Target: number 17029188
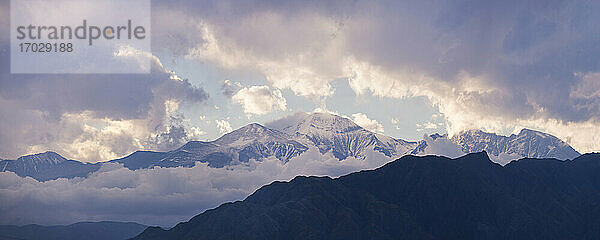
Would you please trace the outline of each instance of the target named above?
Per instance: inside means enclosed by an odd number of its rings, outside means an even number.
[[[20,51],[24,53],[29,52],[43,53],[62,52],[72,52],[73,50],[73,44],[71,43],[19,43]]]

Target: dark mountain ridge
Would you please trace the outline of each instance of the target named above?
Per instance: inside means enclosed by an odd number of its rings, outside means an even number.
[[[244,200],[225,204],[196,216],[187,222],[181,223],[168,231],[157,228],[149,228],[134,239],[596,239],[600,238],[600,186],[600,154],[585,154],[573,160],[561,161],[553,159],[521,159],[504,166],[491,162],[485,152],[471,154],[455,159],[433,156],[405,156],[378,169],[354,173],[335,179],[327,177],[297,177],[289,182],[275,182],[259,189]]]
[[[103,240],[107,239],[116,240],[124,240],[132,237],[138,234],[144,230],[147,226],[129,222],[118,222],[104,221],[102,222],[81,222],[69,225],[45,226],[33,224],[22,226],[4,225],[0,225],[0,240],[77,240],[81,239],[92,240]]]

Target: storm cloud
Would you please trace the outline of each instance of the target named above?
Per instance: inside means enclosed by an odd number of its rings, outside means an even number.
[[[227,69],[251,69],[262,73],[272,87],[292,90],[296,95],[317,99],[329,96],[335,91],[330,83],[335,79],[346,78],[355,93],[394,98],[427,97],[445,117],[447,133],[455,134],[463,130],[477,128],[493,132],[508,131],[524,126],[555,134],[584,152],[600,149],[600,140],[585,134],[591,130],[597,135],[600,131],[598,97],[582,98],[577,93],[578,88],[600,71],[599,16],[593,13],[600,9],[600,3],[593,1],[505,1],[495,2],[466,0],[462,1],[352,1],[297,1],[275,2],[265,1],[240,3],[231,1],[207,2],[193,2],[181,1],[169,6],[156,4],[174,11],[179,11],[181,19],[191,19],[201,40],[187,52],[187,57],[204,62],[211,62]]]

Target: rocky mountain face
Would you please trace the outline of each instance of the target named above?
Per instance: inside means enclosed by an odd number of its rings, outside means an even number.
[[[597,174],[600,169],[600,154],[587,154],[570,161],[527,159],[512,162],[505,166],[491,162],[486,153],[474,153],[455,159],[433,156],[418,157],[406,156],[375,170],[357,172],[335,179],[327,177],[297,177],[289,182],[275,182],[261,188],[244,200],[225,204],[196,216],[168,230],[151,227],[133,239],[142,240],[194,239],[464,239],[600,239],[600,179]]]

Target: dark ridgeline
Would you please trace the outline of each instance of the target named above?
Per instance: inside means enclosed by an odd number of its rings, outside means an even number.
[[[453,160],[444,157],[430,156],[423,157],[405,156],[378,169],[350,174],[336,179],[325,177],[297,177],[289,182],[275,182],[261,188],[243,201],[224,204],[215,209],[209,210],[167,231],[157,228],[150,227],[134,239],[355,239],[600,239],[600,154],[585,154],[571,161],[524,159],[513,162],[503,167],[490,161],[486,153],[474,153]]]
[[[116,222],[104,221],[102,222],[81,222],[64,226],[44,226],[32,224],[23,226],[0,225],[0,240],[78,240],[82,239],[89,240],[124,240],[135,236],[143,231],[147,226],[128,222]]]

